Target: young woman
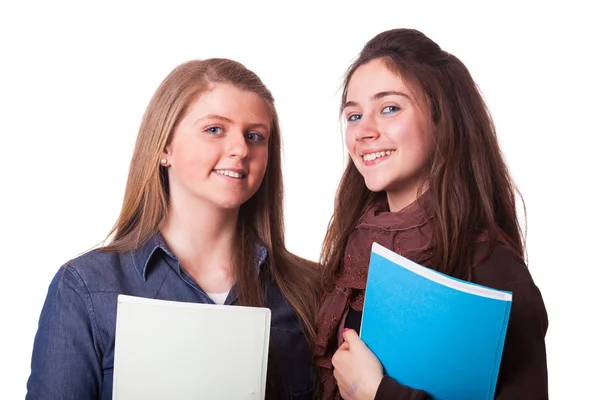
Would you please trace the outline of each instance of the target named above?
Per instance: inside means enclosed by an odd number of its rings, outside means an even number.
[[[335,399],[428,399],[427,393],[403,385],[384,375],[381,364],[357,335],[360,325],[371,246],[374,241],[417,262],[448,275],[494,288],[513,291],[513,302],[496,391],[496,399],[547,399],[547,371],[544,339],[548,322],[543,300],[524,262],[524,245],[517,218],[514,186],[501,155],[493,122],[475,83],[464,64],[417,30],[397,29],[380,33],[369,41],[347,72],[342,98],[341,113],[345,122],[345,142],[351,157],[338,189],[334,212],[323,246],[322,261],[324,265],[326,294],[318,315],[316,347],[316,362],[320,368],[324,400]]]
[[[313,394],[314,375],[311,370],[311,349],[314,339],[313,317],[316,310],[315,267],[284,249],[283,206],[280,129],[272,95],[259,78],[239,63],[224,58],[188,62],[174,69],[158,87],[144,115],[133,154],[122,210],[107,246],[87,253],[69,262],[59,270],[51,284],[41,315],[33,352],[27,399],[111,399],[117,301],[118,294],[187,302],[266,306],[272,309],[272,322],[267,397],[274,399],[311,399]]]

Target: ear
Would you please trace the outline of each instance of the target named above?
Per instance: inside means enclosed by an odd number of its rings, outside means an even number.
[[[170,158],[172,154],[172,150],[170,145],[167,145],[161,154],[159,162],[161,166],[166,167],[170,166]]]
[[[161,155],[161,157],[168,157],[172,156],[173,151],[172,146],[172,141],[165,146]]]

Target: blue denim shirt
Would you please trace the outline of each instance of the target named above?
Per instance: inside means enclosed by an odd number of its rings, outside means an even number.
[[[106,252],[97,250],[84,254],[61,267],[51,283],[41,314],[33,348],[30,377],[27,383],[27,399],[58,399],[63,400],[112,399],[112,388],[117,302],[118,294],[177,301],[213,304],[212,300],[180,266],[178,259],[167,247],[160,234],[156,234],[139,249],[133,252]],[[274,358],[270,360],[269,370],[276,365],[279,383],[278,399],[308,399],[312,397],[315,378],[313,373],[308,345],[295,313],[280,291],[273,283],[265,281],[266,302],[271,311],[271,349]],[[257,266],[260,270],[268,263],[266,249],[260,245],[257,257]],[[224,304],[235,304],[237,300],[235,285]]]

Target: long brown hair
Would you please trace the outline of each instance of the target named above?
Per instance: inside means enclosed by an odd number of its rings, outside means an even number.
[[[280,128],[272,94],[256,74],[237,62],[226,59],[207,59],[186,62],[173,70],[162,82],[154,94],[143,116],[132,158],[121,212],[117,221],[107,237],[113,240],[102,249],[106,251],[134,251],[157,232],[160,224],[166,216],[169,205],[169,185],[167,171],[159,163],[163,150],[172,138],[175,127],[185,115],[191,103],[215,83],[226,83],[256,94],[263,100],[271,116],[271,120],[267,168],[262,182],[256,194],[240,207],[237,225],[239,245],[233,259],[233,267],[241,305],[254,306],[263,306],[265,299],[256,271],[254,254],[256,242],[263,243],[268,252],[269,276],[280,289],[299,317],[311,347],[315,341],[314,318],[317,302],[315,285],[317,270],[315,264],[294,255],[286,250],[284,238],[283,193]]]
[[[488,235],[491,244],[500,240],[506,243],[523,258],[524,243],[516,212],[515,188],[501,154],[493,121],[476,84],[464,64],[456,57],[443,50],[434,42],[419,31],[410,29],[395,29],[380,33],[367,43],[357,58],[346,72],[341,103],[342,109],[347,100],[348,85],[357,67],[379,58],[391,71],[401,75],[404,81],[423,98],[424,108],[432,129],[433,149],[423,173],[423,180],[431,197],[434,227],[432,246],[433,256],[429,266],[455,277],[470,280],[474,249],[477,236],[483,233]],[[329,286],[341,267],[346,243],[360,216],[379,194],[369,191],[353,162],[349,160],[337,191],[334,209],[322,250],[321,261],[324,266],[324,283]],[[419,193],[424,191],[422,184]]]

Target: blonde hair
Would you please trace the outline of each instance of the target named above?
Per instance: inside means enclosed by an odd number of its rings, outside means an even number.
[[[315,335],[313,323],[318,300],[316,291],[317,269],[315,264],[289,253],[285,247],[283,209],[283,187],[281,163],[281,142],[279,122],[272,95],[257,75],[239,63],[228,59],[207,59],[186,62],[173,70],[163,81],[154,94],[144,114],[133,153],[121,212],[116,223],[107,237],[113,240],[102,249],[106,251],[131,251],[138,248],[156,233],[167,212],[169,197],[169,184],[166,169],[160,167],[161,154],[171,139],[175,128],[192,102],[216,83],[226,83],[256,94],[263,100],[271,116],[268,161],[264,178],[255,195],[240,207],[238,222],[239,245],[234,256],[234,270],[241,305],[264,306],[263,291],[257,276],[254,260],[254,250],[257,242],[264,244],[268,252],[269,274],[296,312],[304,327],[309,343],[312,347]]]

